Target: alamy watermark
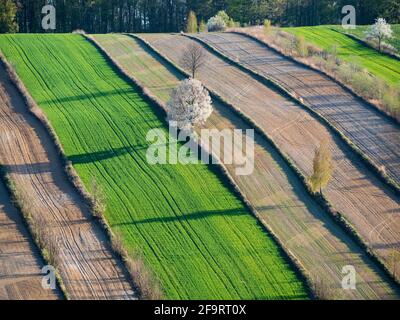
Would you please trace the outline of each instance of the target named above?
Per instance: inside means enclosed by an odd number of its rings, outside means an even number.
[[[188,131],[179,131],[175,123],[170,121],[169,133],[162,129],[153,129],[148,132],[146,139],[151,144],[147,150],[146,158],[149,164],[154,165],[159,164],[163,165],[168,164],[215,164],[233,165],[237,176],[243,176],[252,174],[254,170],[254,156],[255,150],[254,133],[254,129],[243,130],[237,129],[233,130],[201,129],[198,136]]]
[[[56,271],[54,267],[50,265],[47,265],[43,267],[41,271],[44,276],[43,275],[42,282],[42,288],[46,290],[55,290],[56,288]]]
[[[41,13],[45,15],[44,16],[42,19],[41,24],[43,29],[47,31],[48,30],[55,30],[56,28],[56,8],[52,5],[49,4],[42,7]]]
[[[342,14],[346,15],[342,18],[342,27],[345,29],[356,29],[356,10],[354,6],[350,5],[347,5],[342,8]]]
[[[356,287],[357,278],[356,280],[356,271],[355,267],[351,265],[347,265],[342,268],[342,274],[346,275],[342,278],[342,289],[347,290],[354,290],[358,289]]]

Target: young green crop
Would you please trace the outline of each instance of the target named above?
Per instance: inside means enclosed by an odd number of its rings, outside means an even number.
[[[354,35],[360,39],[364,39],[365,37],[365,32],[368,30],[369,26],[363,25],[361,26],[357,26],[357,28],[353,30],[354,29],[344,29],[338,26],[333,26],[334,29],[343,33],[349,33],[353,35]],[[385,42],[391,45],[396,49],[398,54],[400,54],[400,24],[396,24],[398,25],[391,25],[391,26],[393,33],[393,38],[385,40]]]
[[[230,191],[211,167],[204,165],[149,165],[146,159],[147,142],[145,138],[149,130],[155,128],[165,128],[165,123],[157,116],[155,107],[148,104],[132,85],[121,79],[95,47],[80,35],[1,35],[0,47],[9,61],[15,65],[17,72],[38,104],[45,112],[56,131],[67,154],[87,187],[94,177],[105,193],[107,205],[106,217],[114,232],[120,234],[129,253],[143,256],[146,265],[161,282],[166,298],[177,299],[251,299],[308,298],[304,286],[285,260],[277,246],[245,208],[241,201]]]
[[[338,57],[347,62],[352,62],[366,69],[372,74],[384,80],[389,84],[400,84],[400,61],[379,52],[378,51],[368,47],[338,31],[333,30],[333,27],[329,26],[319,26],[315,27],[284,28],[284,30],[298,36],[304,36],[306,41],[320,48],[331,51],[334,45],[336,48]]]

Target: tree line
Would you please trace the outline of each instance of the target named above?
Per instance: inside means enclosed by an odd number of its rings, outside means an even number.
[[[56,8],[56,32],[70,32],[77,29],[82,29],[90,33],[127,32],[178,32],[185,29],[188,15],[190,11],[196,12],[198,22],[207,20],[221,10],[225,10],[231,18],[243,25],[251,25],[262,23],[265,19],[269,19],[275,24],[283,26],[297,26],[327,24],[337,24],[341,22],[342,15],[341,10],[344,5],[352,5],[356,8],[358,24],[371,24],[375,18],[382,17],[392,23],[400,23],[400,2],[396,0],[0,0],[0,32],[44,32],[41,26],[43,15],[41,11],[44,5],[51,4]]]

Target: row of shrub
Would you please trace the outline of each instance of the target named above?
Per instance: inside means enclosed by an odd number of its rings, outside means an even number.
[[[224,31],[228,28],[238,27],[241,25],[236,22],[231,18],[228,15],[225,11],[220,11],[214,16],[209,19],[207,23],[203,20],[199,23],[198,23],[196,15],[192,10],[189,14],[187,22],[186,32],[190,33],[203,32],[220,32]]]

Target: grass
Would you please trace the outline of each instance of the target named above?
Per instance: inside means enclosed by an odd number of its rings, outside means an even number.
[[[340,32],[334,30],[334,27],[328,26],[319,26],[315,27],[285,28],[283,30],[291,33],[297,36],[303,36],[306,41],[324,50],[332,51],[333,47],[336,47],[337,56],[344,61],[357,64],[361,67],[366,69],[372,74],[379,78],[385,80],[388,84],[395,85],[400,83],[400,61],[394,58],[390,57],[364,45]]]
[[[240,178],[231,172],[233,178],[243,193],[265,225],[273,231],[286,251],[294,255],[293,259],[300,267],[309,280],[313,282],[310,286],[319,297],[344,298],[343,291],[340,287],[340,271],[344,263],[358,264],[361,269],[357,272],[370,275],[358,280],[358,294],[346,293],[346,298],[364,298],[379,297],[380,295],[372,283],[385,283],[371,275],[377,271],[366,271],[370,268],[374,269],[367,260],[359,260],[359,251],[342,231],[328,217],[325,213],[314,206],[315,202],[304,196],[304,185],[292,177],[292,170],[280,161],[282,159],[275,148],[260,141],[259,136],[256,146],[256,164],[254,173],[250,176]],[[182,78],[182,73],[178,72],[179,67],[171,67],[179,61],[180,53],[191,40],[185,37],[162,34],[154,35],[140,35],[144,42],[128,36],[113,34],[111,35],[96,35],[95,38],[113,59],[128,73],[134,76],[156,96],[165,102],[168,97],[168,91],[172,90]],[[207,123],[207,128],[216,128],[220,129],[245,127],[236,116],[243,117],[250,126],[257,128],[257,125],[240,112],[235,116],[233,111],[227,111],[236,107],[232,105],[221,106],[218,99],[214,99],[215,112]],[[208,53],[208,64],[200,72],[198,76],[204,80],[214,78],[224,72],[216,66],[221,63],[217,60],[213,63],[212,54]],[[274,172],[274,178],[266,180],[261,177],[265,177],[267,171]],[[284,156],[285,160],[302,178],[302,174],[294,167],[292,162]],[[321,234],[326,241],[314,241],[317,234]],[[209,89],[217,90],[213,84],[206,81]],[[271,140],[258,129],[258,133],[268,141]],[[160,55],[164,55],[171,63],[164,62]],[[246,104],[246,99],[235,102],[241,105]],[[228,95],[230,90],[224,91],[230,85],[221,91]],[[311,228],[313,233],[302,232]],[[226,83],[221,75],[220,83]],[[240,80],[246,82],[246,76]],[[294,237],[299,241],[291,241]],[[298,242],[303,244],[300,249]],[[293,199],[299,199],[301,204]],[[271,206],[275,209],[265,209]],[[344,253],[338,256],[337,252]],[[259,178],[264,180],[261,184]],[[215,69],[215,75],[211,70]]]
[[[56,131],[67,154],[87,188],[94,179],[104,193],[106,204],[105,216],[114,232],[120,236],[129,255],[142,257],[145,264],[160,282],[166,299],[301,299],[308,298],[304,286],[282,256],[276,243],[267,235],[238,198],[231,192],[211,166],[201,165],[149,165],[146,159],[147,142],[145,138],[149,130],[155,128],[165,128],[165,123],[133,86],[121,78],[96,48],[79,35],[2,35],[0,39],[0,48],[12,64],[34,98],[46,114]]]
[[[400,24],[396,24],[398,25],[393,25],[391,26],[393,31],[393,37],[394,38],[390,39],[384,41],[394,47],[397,51],[397,54],[400,54]],[[335,30],[337,30],[343,33],[348,33],[353,35],[361,39],[365,39],[365,32],[370,27],[368,26],[357,26],[357,28],[353,30],[352,29],[346,30],[340,27],[336,26],[334,26]]]
[[[183,75],[179,73],[172,67],[164,67],[153,62],[158,60],[158,58],[155,54],[146,48],[129,35],[111,34],[113,35],[107,34],[105,35],[95,35],[94,38],[106,49],[108,53],[112,52],[112,56],[118,58],[118,62],[122,62],[122,66],[124,69],[129,71],[134,70],[134,76],[144,84],[147,89],[156,94],[157,98],[164,103],[168,101],[171,95],[173,89],[177,87],[182,80],[187,79]],[[136,44],[143,50],[135,50],[136,48],[131,45]],[[153,67],[150,72],[148,65],[152,62]],[[149,63],[149,57],[153,58]]]

